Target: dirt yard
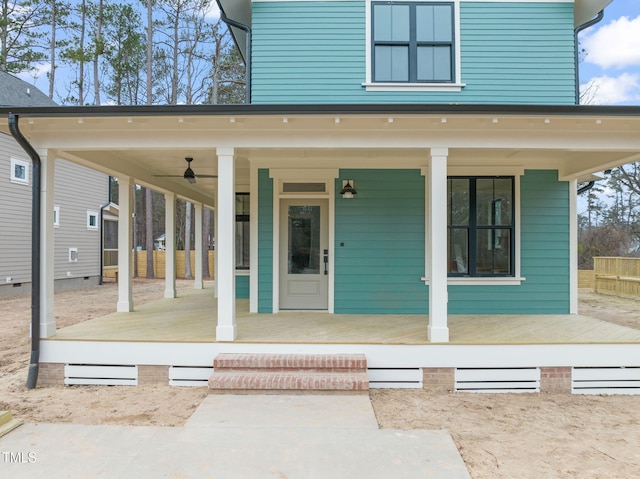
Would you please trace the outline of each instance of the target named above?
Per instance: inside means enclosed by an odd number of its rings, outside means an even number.
[[[640,470],[640,397],[629,396],[603,397],[539,394],[471,394],[467,393],[431,394],[421,390],[373,390],[370,395],[380,427],[402,429],[444,429],[450,432],[473,478],[637,478]],[[17,417],[29,422],[59,422],[89,424],[122,424],[178,426],[183,424],[207,394],[203,388],[151,387],[51,387],[25,390],[29,353],[30,297],[0,299],[0,323],[3,333],[0,337],[0,410],[10,410]],[[115,311],[117,292],[115,284],[55,294],[57,327],[62,327]],[[586,291],[580,291],[580,313],[640,330],[640,301],[602,296]],[[159,280],[134,282],[134,303],[139,304],[163,297],[164,282]],[[192,286],[189,281],[178,281],[178,290]]]

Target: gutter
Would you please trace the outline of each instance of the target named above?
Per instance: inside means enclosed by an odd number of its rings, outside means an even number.
[[[598,23],[603,19],[604,15],[604,8],[592,19],[584,24],[580,25],[574,29],[574,41],[575,49],[574,54],[575,62],[574,60],[575,70],[575,104],[578,105],[580,104],[580,94],[579,65],[579,52],[578,48],[579,42],[578,37],[579,33],[588,28]]]
[[[220,11],[221,19],[224,22],[229,26],[235,27],[246,32],[246,47],[245,58],[246,90],[246,104],[251,104],[251,51],[252,47],[251,34],[251,28],[247,25],[241,23],[227,17],[220,3],[220,0],[216,0],[216,2]],[[237,40],[236,45],[237,47]]]
[[[31,354],[26,387],[31,390],[36,387],[39,369],[40,343],[40,255],[41,213],[41,159],[33,147],[21,133],[19,127],[19,114],[9,113],[8,123],[10,132],[14,138],[32,160],[33,167],[32,202],[32,237],[31,244],[32,266],[31,321]]]
[[[595,181],[589,181],[585,186],[578,188],[577,193],[579,195],[590,190],[594,187],[595,183]]]

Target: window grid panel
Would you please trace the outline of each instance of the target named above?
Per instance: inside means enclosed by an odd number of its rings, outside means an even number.
[[[449,271],[450,276],[492,277],[513,275],[515,262],[514,253],[514,202],[515,182],[513,177],[491,178],[472,177],[468,178],[448,178],[448,227],[449,239],[448,243]],[[459,224],[464,220],[464,200],[468,201],[468,226]],[[462,232],[467,235],[466,249],[463,239]]]
[[[374,82],[423,83],[450,83],[454,81],[455,50],[454,45],[454,11],[452,3],[406,3],[398,2],[391,5],[376,3],[372,4],[372,69]],[[381,47],[404,46],[408,49],[407,60],[408,65],[404,65],[404,57],[393,56],[390,51],[381,49]],[[400,15],[395,11],[404,6],[409,15]],[[404,28],[400,27],[400,22],[406,22]],[[406,34],[402,35],[399,31],[408,32],[408,40]]]

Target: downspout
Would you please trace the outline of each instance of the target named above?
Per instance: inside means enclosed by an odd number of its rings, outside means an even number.
[[[580,32],[598,23],[603,19],[604,15],[604,10],[601,10],[594,18],[583,24],[578,26],[574,30],[574,42],[575,46],[574,51],[575,81],[575,104],[578,105],[580,104],[580,97],[579,62],[579,43],[578,36]]]
[[[251,44],[252,46],[251,37],[251,27],[231,19],[227,17],[218,0],[217,1],[222,21],[226,23],[228,26],[232,26],[243,30],[246,34],[246,47],[245,60],[246,72],[245,70],[246,78],[246,104],[251,104]]]
[[[36,387],[39,369],[40,341],[40,256],[41,210],[41,160],[37,152],[19,130],[19,115],[9,113],[8,122],[9,130],[14,138],[32,160],[33,167],[32,202],[32,238],[31,242],[32,268],[31,321],[31,354],[26,387],[31,390]]]
[[[99,274],[99,285],[103,285],[104,263],[104,209],[108,207],[111,203],[112,198],[111,189],[111,182],[112,178],[110,175],[108,178],[108,202],[100,206],[100,216],[99,220],[100,228],[100,248],[99,255],[100,259]]]

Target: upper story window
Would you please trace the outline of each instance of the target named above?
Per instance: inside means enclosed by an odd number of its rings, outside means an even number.
[[[451,1],[371,1],[368,11],[367,41],[367,78],[364,84],[368,91],[460,91],[464,85],[460,82],[459,17],[459,3]]]
[[[373,82],[454,82],[454,19],[453,4],[449,3],[377,2],[372,4]]]
[[[30,166],[29,162],[15,158],[11,158],[11,182],[15,183],[28,185],[30,181],[29,176],[30,169],[29,166]]]
[[[449,276],[493,277],[502,276],[515,276],[515,232],[514,177],[449,177],[448,182],[448,203],[447,207],[448,227]]]

